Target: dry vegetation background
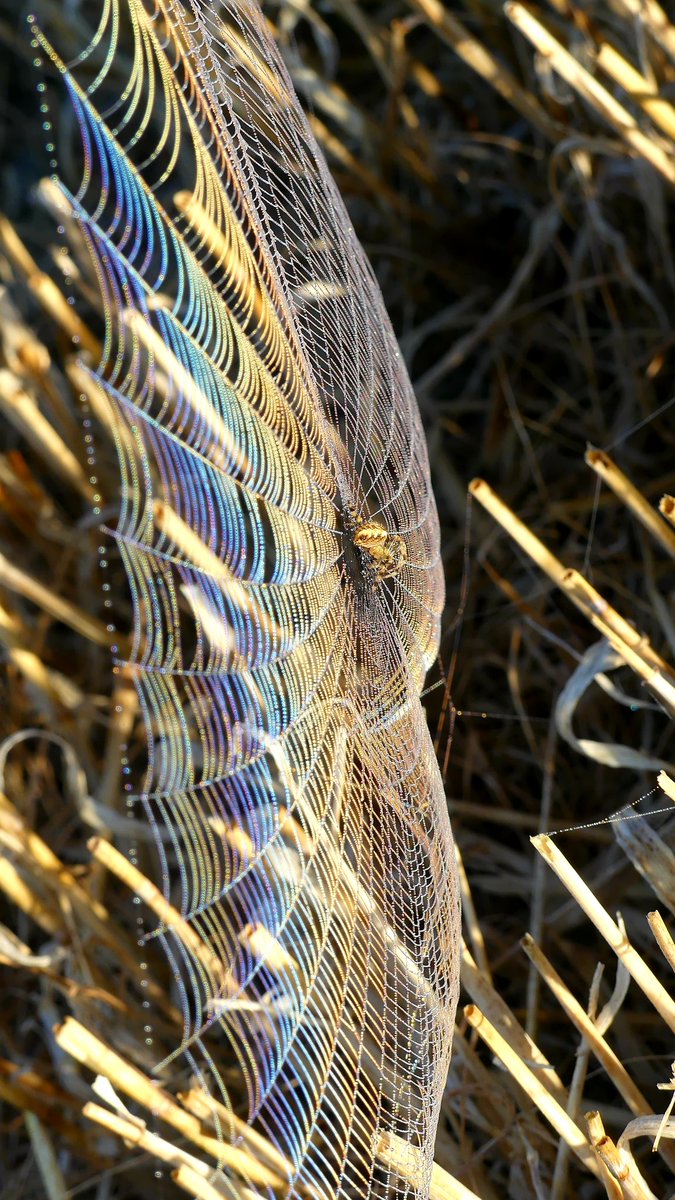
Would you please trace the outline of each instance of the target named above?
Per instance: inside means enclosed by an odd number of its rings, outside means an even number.
[[[428,435],[447,568],[448,628],[436,680],[451,679],[427,696],[467,882],[464,996],[437,1146],[436,1197],[527,1200],[675,1195],[673,1123],[651,1149],[672,1091],[674,950],[667,931],[675,913],[674,816],[656,775],[673,761],[675,529],[657,504],[674,486],[675,22],[651,0],[552,0],[536,9],[471,0],[444,9],[437,0],[288,0],[265,9],[377,274],[416,387]],[[112,447],[93,395],[83,416],[72,337],[95,303],[77,261],[62,252],[44,186],[49,159],[24,5],[1,0],[0,21],[0,641],[3,664],[0,727],[0,1185],[3,1200],[126,1200],[177,1195],[172,1170],[186,1191],[207,1197],[247,1195],[235,1168],[228,1190],[201,1191],[180,1156],[184,1147],[208,1157],[208,1129],[196,1098],[149,1100],[148,1130],[92,1106],[92,1070],[106,1076],[140,1115],[145,1085],[123,1065],[151,1072],[155,1050],[146,1046],[133,899],[141,884],[106,847],[128,845],[121,762],[142,763],[143,741],[128,680],[111,672],[108,599],[123,632],[129,616],[123,575],[98,527],[115,519],[116,471]],[[99,9],[94,0],[71,0],[49,10],[75,52]],[[519,531],[505,510],[489,515],[466,491],[472,477],[485,478],[528,528]],[[149,977],[158,981],[159,1041],[178,1038],[161,962],[151,958]],[[530,834],[589,824],[563,836],[534,850]],[[639,820],[594,824],[638,800]],[[274,1173],[262,1150],[244,1143],[242,1151]],[[577,576],[541,556],[532,534]],[[187,1078],[167,1076],[168,1092],[187,1089]],[[589,445],[610,453],[591,464],[584,460]],[[122,1057],[104,1058],[99,1037]]]

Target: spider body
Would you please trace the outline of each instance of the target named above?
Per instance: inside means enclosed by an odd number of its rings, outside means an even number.
[[[391,533],[377,521],[368,520],[358,524],[353,534],[353,543],[361,555],[365,566],[373,571],[378,582],[397,574],[407,560],[407,547],[401,535]]]

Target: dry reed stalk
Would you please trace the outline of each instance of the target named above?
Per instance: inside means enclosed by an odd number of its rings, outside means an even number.
[[[675,497],[668,495],[664,495],[659,504],[659,510],[666,519],[675,527]]]
[[[528,934],[523,939],[521,943],[525,952],[570,1019],[587,1043],[630,1110],[637,1116],[654,1116],[653,1111],[624,1066],[598,1029],[594,1021],[571,993],[558,973],[540,948]],[[675,1151],[673,1147],[664,1146],[662,1152],[671,1169],[675,1171]]]
[[[61,932],[61,922],[59,913],[36,894],[10,859],[3,856],[0,868],[0,888],[14,908],[19,910],[34,921],[40,929],[54,938]]]
[[[228,1180],[226,1190],[217,1186],[195,1170],[185,1165],[181,1165],[176,1171],[172,1172],[172,1178],[179,1188],[186,1192],[196,1200],[258,1200],[257,1195],[247,1188],[240,1187]]]
[[[121,761],[124,748],[129,743],[139,712],[138,700],[131,669],[121,667],[116,669],[116,680],[111,701],[111,712],[99,785],[97,789],[97,800],[103,806],[113,807],[118,804],[120,797]]]
[[[665,11],[656,0],[609,0],[609,7],[618,14],[631,20],[638,22],[643,32],[653,39],[656,44],[660,46],[675,64],[675,28],[666,15]]]
[[[140,957],[138,948],[125,931],[116,926],[105,906],[87,892],[38,835],[26,829],[20,816],[4,795],[0,794],[0,887],[15,906],[37,923],[45,932],[70,944],[76,939],[78,932],[88,931],[93,939],[106,947],[132,981],[139,977]],[[94,996],[114,1009],[120,1007],[120,1001],[109,994],[105,988],[93,989],[53,974],[53,982],[70,994],[71,998]],[[179,1015],[163,988],[151,977],[147,982],[147,992],[163,1016],[173,1024],[179,1024]]]
[[[48,1130],[64,1144],[75,1151],[82,1160],[99,1169],[110,1165],[110,1159],[95,1151],[81,1126],[73,1118],[79,1106],[66,1092],[57,1097],[52,1094],[50,1082],[34,1075],[30,1077],[31,1087],[22,1086],[24,1077],[16,1069],[10,1073],[0,1064],[0,1100],[22,1113],[35,1115]]]
[[[586,1042],[582,1038],[575,1053],[575,1063],[569,1090],[569,1096],[566,1111],[571,1120],[577,1121],[584,1087],[588,1076],[588,1068],[590,1056],[590,1050]],[[572,1154],[567,1143],[561,1140],[557,1147],[551,1187],[550,1200],[562,1200],[567,1191],[569,1183],[570,1166]],[[537,1000],[540,994],[537,988]]]
[[[645,113],[671,140],[675,142],[675,109],[669,101],[655,93],[649,81],[608,42],[604,42],[599,46],[596,58],[597,66],[608,75],[639,105]]]
[[[483,480],[474,479],[469,486],[469,491],[553,582],[560,587],[581,612],[607,640],[664,705],[667,711],[675,714],[675,686],[672,669],[653,649],[648,639],[636,631],[579,572],[565,567],[545,546],[540,540],[504,503]]]
[[[456,846],[456,853],[462,905],[462,918],[478,969],[489,985],[492,985],[492,981],[487,951],[483,934],[473,900],[460,849]]]
[[[199,934],[164,897],[163,893],[122,854],[103,838],[96,837],[89,840],[88,847],[94,859],[124,884],[132,893],[141,898],[158,919],[162,928],[173,932],[206,973],[209,989],[215,988],[215,995],[237,996],[240,991],[238,984],[226,969],[218,956],[206,943]]]
[[[675,942],[671,936],[659,911],[654,911],[647,914],[647,918],[656,941],[671,969],[675,972]]]
[[[42,659],[32,650],[27,648],[26,643],[30,641],[32,634],[19,618],[0,604],[0,641],[4,646],[8,657],[15,666],[21,677],[41,692],[50,703],[54,703],[66,710],[81,712],[87,707],[87,701],[82,691],[65,675],[45,665]]]
[[[437,0],[407,0],[411,8],[420,14],[437,35],[452,48],[466,64],[494,88],[496,92],[519,112],[538,130],[551,140],[557,140],[559,129],[535,98],[520,85],[515,77],[456,17]]]
[[[184,1164],[207,1173],[213,1170],[181,1148],[174,1145],[147,1129],[143,1121],[129,1113],[121,1115],[90,1101],[83,1106],[82,1114],[85,1119],[94,1123],[123,1141],[127,1147],[139,1147],[154,1159],[176,1166]]]
[[[671,1063],[671,1072],[670,1079],[667,1083],[659,1082],[657,1086],[658,1090],[671,1092],[671,1098],[660,1121],[658,1131],[653,1146],[654,1151],[659,1148],[661,1137],[665,1134],[670,1137],[675,1136],[675,1130],[672,1123],[672,1113],[675,1106],[675,1063]],[[629,1138],[633,1132],[631,1122],[621,1136],[620,1142]]]
[[[370,917],[375,916],[381,926],[389,946],[399,965],[422,994],[429,996],[428,984],[415,961],[393,928],[386,921],[369,892],[359,880],[353,868],[344,856],[332,851],[340,878],[339,903],[349,911],[354,904]],[[293,780],[288,777],[285,781],[311,829],[311,834],[307,833],[285,805],[279,807],[279,822],[285,833],[295,841],[305,857],[309,858],[313,853],[320,833],[316,815],[303,801],[302,793],[297,789]],[[241,835],[231,830],[225,830],[224,835],[235,847]],[[284,770],[284,764],[280,761],[280,767]]]
[[[339,139],[315,113],[310,113],[309,120],[312,130],[322,149],[330,159],[337,163],[357,179],[368,193],[377,195],[381,201],[390,206],[398,214],[408,220],[414,219],[424,224],[428,224],[428,215],[402,197],[365,164],[358,159],[344,142]]]
[[[252,617],[266,632],[273,641],[283,644],[283,632],[277,623],[258,605],[254,605],[249,592],[229,568],[187,525],[170,506],[161,501],[155,501],[153,508],[153,516],[158,528],[170,538],[187,559],[216,579],[227,592],[244,611],[250,613]],[[226,645],[226,631],[221,630],[221,637]]]
[[[591,1143],[600,1160],[620,1186],[620,1193],[624,1200],[658,1200],[641,1175],[631,1155],[624,1150],[619,1150],[612,1140],[605,1132],[601,1116],[597,1111],[586,1115],[586,1120]]]
[[[420,1172],[411,1169],[415,1159],[414,1149],[395,1134],[388,1133],[381,1136],[377,1149],[377,1155],[382,1164],[407,1182],[415,1184]],[[434,1164],[429,1187],[429,1200],[478,1200],[475,1193],[436,1164]],[[410,1170],[406,1169],[406,1163],[410,1163]]]
[[[235,1115],[196,1091],[187,1094],[190,1111],[178,1104],[155,1083],[72,1019],[68,1019],[55,1031],[58,1044],[83,1065],[107,1079],[113,1087],[133,1099],[209,1154],[224,1166],[256,1186],[270,1188],[276,1193],[285,1191],[291,1167],[268,1141]],[[83,1107],[83,1116],[102,1126],[131,1145],[137,1145],[162,1161],[187,1166],[202,1178],[211,1170],[191,1155],[149,1131],[143,1122],[129,1114],[118,1115],[90,1102]],[[430,1195],[433,1200],[475,1200],[474,1194],[435,1163],[433,1170]],[[217,1110],[218,1122],[229,1126],[230,1133],[241,1140],[246,1149],[237,1148],[203,1132],[201,1120],[207,1118],[212,1122]],[[393,1147],[394,1135],[386,1135],[378,1149],[378,1155],[385,1166],[398,1162],[403,1144]]]
[[[187,191],[176,193],[173,198],[173,203],[195,232],[210,254],[224,268],[227,278],[246,299],[254,324],[260,324],[266,316],[266,305],[269,301],[268,296],[263,294],[263,279],[252,277],[246,259],[246,252],[238,245],[236,232],[231,234],[235,241],[232,245],[193,194]],[[269,68],[253,59],[257,68],[265,73],[265,92],[269,94],[274,78]],[[227,42],[229,35],[224,27],[224,36]],[[284,100],[271,94],[270,99]]]
[[[640,491],[604,451],[589,449],[586,454],[585,461],[635,516],[643,526],[668,554],[675,558],[675,535],[666,522],[660,519],[657,513],[648,503]]]
[[[27,393],[12,374],[7,369],[0,369],[0,411],[17,429],[35,449],[45,463],[68,484],[76,489],[87,503],[93,503],[95,491],[77,457],[56,432],[50,422],[43,415],[34,399]]]
[[[96,984],[79,983],[68,974],[60,974],[30,955],[15,957],[0,952],[0,964],[14,968],[17,972],[29,968],[33,975],[52,987],[68,1000],[74,1008],[80,1008],[82,1012],[91,1012],[92,1008],[107,1010],[107,1019],[117,1018],[131,1026],[139,1020],[140,1014],[137,1006],[133,1006],[117,995]]]
[[[475,1005],[467,1005],[464,1010],[464,1016],[506,1068],[509,1073],[590,1173],[604,1183],[610,1200],[621,1200],[621,1193],[595,1159],[588,1141],[581,1130],[542,1083],[539,1078],[518,1055]]]
[[[213,1096],[208,1096],[197,1088],[191,1088],[187,1093],[178,1093],[177,1098],[183,1107],[207,1126],[212,1127],[217,1124],[228,1137],[242,1141],[252,1155],[269,1167],[275,1173],[283,1178],[290,1178],[293,1173],[293,1165],[267,1139]]]
[[[212,1157],[220,1164],[259,1186],[271,1188],[275,1193],[284,1191],[287,1185],[281,1178],[245,1150],[228,1144],[217,1137],[204,1133],[200,1121],[185,1110],[163,1089],[72,1018],[67,1018],[54,1032],[58,1045],[84,1066],[109,1080],[115,1090],[119,1090],[140,1104]]]
[[[505,4],[504,11],[516,28],[534,45],[536,49],[550,64],[552,68],[600,114],[601,118],[613,128],[633,151],[640,155],[658,171],[668,183],[675,186],[675,162],[654,135],[648,136],[639,127],[631,115],[568,50],[564,48],[530,11],[518,3],[510,1]]]
[[[17,269],[23,274],[27,287],[41,306],[72,341],[90,354],[97,362],[101,359],[101,345],[67,301],[50,276],[41,271],[9,221],[0,215],[0,244]]]
[[[496,991],[489,980],[478,969],[467,949],[463,944],[461,962],[461,979],[462,985],[481,1012],[518,1057],[533,1064],[536,1068],[545,1088],[554,1096],[559,1104],[564,1105],[567,1099],[566,1090],[558,1074],[533,1040],[522,1027],[503,999]]]
[[[238,935],[238,940],[243,947],[249,950],[254,957],[264,961],[266,965],[273,973],[280,974],[299,970],[299,963],[266,928],[260,923],[253,924],[247,923]]]
[[[111,403],[103,385],[98,378],[85,368],[77,358],[68,358],[64,365],[65,374],[76,396],[84,398],[103,429],[111,439],[120,438],[126,449],[133,454],[134,448],[132,435],[129,430],[118,421],[114,423]]]
[[[478,1040],[470,1027],[458,1023],[454,1036],[453,1052],[455,1057],[455,1071],[461,1078],[468,1093],[475,1095],[475,1109],[480,1118],[479,1127],[482,1131],[506,1138],[518,1111],[516,1096],[506,1073],[500,1072],[496,1077],[483,1062],[478,1051]],[[457,1070],[461,1063],[462,1071]]]
[[[0,584],[28,600],[39,607],[52,618],[68,626],[83,637],[100,646],[109,647],[111,639],[110,634],[102,622],[79,609],[76,605],[56,593],[46,585],[32,577],[9,561],[6,556],[0,554]]]
[[[13,840],[15,852],[19,854],[21,863],[40,886],[46,886],[64,897],[68,904],[73,906],[83,924],[114,952],[115,956],[133,972],[137,974],[139,959],[137,948],[126,932],[116,927],[107,908],[88,894],[72,873],[59,859],[41,837],[28,828],[20,814],[8,798],[0,793],[0,831]]]
[[[672,780],[665,771],[661,771],[658,776],[657,781],[661,789],[669,798],[675,802],[675,781]]]
[[[604,940],[624,965],[634,980],[650,1001],[668,1027],[675,1033],[675,1002],[650,968],[628,940],[625,934],[608,914],[591,890],[548,836],[539,835],[531,839],[533,846],[549,864],[565,887],[598,930]]]
[[[34,1116],[58,1138],[60,1145],[76,1152],[82,1160],[87,1162],[97,1170],[111,1165],[110,1160],[93,1152],[79,1124],[67,1120],[40,1104],[34,1096],[25,1094],[22,1090],[0,1079],[0,1101],[21,1113],[26,1124],[29,1114]]]
[[[0,1059],[0,1089],[2,1096],[19,1109],[33,1112],[48,1124],[55,1120],[62,1125],[69,1123],[69,1117],[64,1115],[72,1103],[72,1098],[65,1092],[57,1093],[49,1081],[41,1079],[32,1072],[27,1078],[31,1086],[27,1086],[26,1078],[15,1064]],[[77,1132],[78,1126],[71,1121],[71,1129]]]

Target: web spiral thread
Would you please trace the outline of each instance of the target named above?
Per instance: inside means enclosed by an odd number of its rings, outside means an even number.
[[[216,1101],[230,1108],[233,1100],[215,1064],[226,1041],[242,1078],[249,1121],[276,1147],[286,1164],[288,1197],[420,1197],[427,1194],[440,1096],[445,1083],[456,1000],[459,923],[454,855],[442,784],[418,695],[437,651],[443,594],[438,527],[419,412],[376,285],[259,9],[249,2],[102,0],[99,30],[76,61],[66,66],[50,49],[70,94],[81,132],[84,164],[80,186],[64,192],[92,252],[105,316],[104,351],[95,374],[113,413],[121,475],[120,510],[114,535],[128,574],[135,618],[130,661],[148,732],[148,769],[138,800],[155,830],[164,891],[208,952],[199,953],[170,929],[157,930],[175,973],[184,1027],[181,1054]]]

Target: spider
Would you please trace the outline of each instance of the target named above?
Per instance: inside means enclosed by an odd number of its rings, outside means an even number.
[[[404,539],[399,535],[389,533],[384,526],[373,520],[368,520],[356,525],[353,535],[353,542],[365,560],[366,565],[374,572],[377,583],[398,573],[407,560],[407,549]]]

